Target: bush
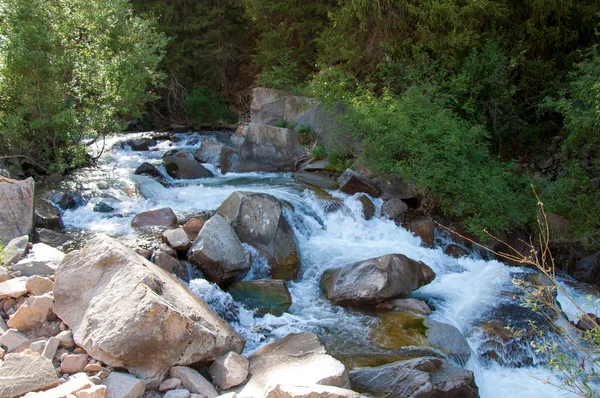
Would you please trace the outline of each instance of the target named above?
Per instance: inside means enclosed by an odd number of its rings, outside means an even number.
[[[162,75],[156,72],[167,41],[164,35],[157,33],[152,21],[133,16],[128,0],[101,0],[97,1],[73,0],[0,0],[0,130],[0,153],[12,155],[25,155],[56,172],[82,164],[85,158],[85,150],[81,142],[83,137],[92,137],[121,129],[120,120],[126,116],[139,116],[145,102],[155,98],[149,88],[156,86]]]
[[[192,92],[192,93],[185,101],[186,110],[189,117],[196,123],[205,122],[227,122],[232,123],[236,121],[236,117],[233,111],[226,105],[224,100],[220,94],[215,92],[210,92],[204,88],[198,88]]]

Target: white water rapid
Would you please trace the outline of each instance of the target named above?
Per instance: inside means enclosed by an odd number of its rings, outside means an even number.
[[[167,177],[170,187],[166,188],[146,177],[135,176],[134,171],[142,162],[150,162],[162,170],[161,158],[165,151],[173,149],[194,151],[199,145],[198,139],[206,139],[195,134],[181,134],[179,142],[162,141],[149,151],[135,152],[116,145],[101,156],[98,167],[81,170],[64,186],[81,193],[86,203],[78,208],[64,212],[64,223],[69,230],[91,233],[103,232],[116,237],[132,246],[150,245],[159,241],[156,237],[141,235],[129,226],[135,213],[162,207],[171,207],[180,219],[216,209],[233,191],[242,190],[268,193],[292,204],[294,211],[288,209],[286,216],[296,234],[302,262],[301,274],[297,281],[288,283],[294,302],[288,312],[278,318],[272,315],[256,318],[252,312],[236,305],[228,294],[202,279],[190,280],[190,287],[218,312],[229,319],[238,331],[247,341],[247,353],[268,342],[283,337],[291,332],[312,331],[320,336],[334,356],[348,358],[368,353],[373,344],[369,339],[369,328],[374,320],[374,316],[332,305],[322,296],[319,283],[323,270],[390,253],[401,253],[428,264],[437,275],[432,283],[420,289],[410,296],[426,300],[434,309],[430,318],[454,325],[466,336],[473,354],[465,366],[474,371],[481,397],[564,397],[568,395],[541,381],[547,379],[559,383],[555,375],[537,362],[531,348],[523,343],[517,350],[533,359],[526,366],[510,367],[511,358],[504,358],[505,366],[484,357],[485,342],[476,326],[504,304],[515,306],[511,294],[514,290],[511,278],[531,272],[517,267],[509,267],[497,261],[486,261],[475,256],[456,259],[443,254],[443,244],[434,249],[422,248],[420,239],[388,220],[376,217],[368,221],[363,218],[361,205],[355,197],[334,191],[328,193],[344,203],[337,211],[327,212],[324,201],[305,185],[295,181],[290,173],[252,173],[223,175],[211,165],[206,166],[215,172],[215,178],[177,181]],[[252,272],[256,275],[265,275],[265,262],[256,256]],[[93,212],[94,206],[102,201],[116,210],[110,213]],[[373,199],[376,206],[381,207],[381,199]]]

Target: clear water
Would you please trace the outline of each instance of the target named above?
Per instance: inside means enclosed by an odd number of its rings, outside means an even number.
[[[502,303],[511,303],[514,290],[511,279],[528,271],[520,268],[509,267],[497,261],[487,261],[474,257],[455,259],[444,255],[441,249],[422,248],[420,239],[388,220],[378,218],[363,220],[361,206],[355,197],[336,192],[328,192],[346,205],[330,213],[324,211],[326,202],[305,186],[296,182],[289,173],[254,173],[221,175],[219,171],[207,164],[217,176],[207,179],[177,181],[166,177],[171,186],[167,188],[146,178],[132,175],[134,171],[142,162],[149,162],[162,169],[161,158],[165,151],[172,149],[193,151],[200,145],[187,143],[207,138],[191,134],[181,134],[183,140],[177,143],[161,142],[149,152],[135,152],[116,146],[102,155],[97,168],[82,170],[66,185],[82,193],[86,201],[84,206],[65,212],[64,221],[67,229],[107,233],[131,245],[156,244],[155,237],[141,236],[129,226],[135,213],[155,208],[171,207],[181,220],[201,212],[215,210],[233,191],[242,190],[268,193],[292,204],[295,211],[287,210],[286,216],[295,231],[301,255],[302,268],[299,280],[288,284],[294,301],[288,313],[278,317],[270,315],[258,318],[238,304],[225,292],[201,278],[190,281],[191,289],[206,300],[216,311],[230,321],[247,342],[246,351],[250,352],[269,341],[281,338],[292,332],[311,331],[320,335],[334,354],[361,354],[374,347],[368,337],[370,324],[375,320],[373,316],[331,305],[321,294],[318,280],[326,269],[390,253],[401,253],[426,263],[434,270],[437,276],[433,282],[415,292],[412,296],[426,300],[436,308],[430,316],[436,320],[455,325],[467,338],[473,353],[466,367],[474,371],[482,397],[559,397],[570,396],[539,380],[559,381],[547,369],[539,365],[516,368],[499,365],[480,356],[484,341],[475,326]],[[251,277],[265,275],[268,266],[260,256],[255,256]],[[92,207],[102,201],[115,208],[115,212],[106,214],[94,212]],[[381,206],[381,201],[375,198],[376,207]]]

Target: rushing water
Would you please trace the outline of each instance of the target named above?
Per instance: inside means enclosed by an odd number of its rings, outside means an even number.
[[[159,243],[155,236],[141,235],[129,226],[133,216],[141,211],[170,206],[181,220],[206,211],[214,210],[234,191],[243,190],[269,193],[292,204],[295,211],[287,210],[286,216],[296,234],[302,262],[301,274],[297,281],[288,283],[294,301],[288,313],[278,317],[269,314],[259,319],[250,311],[236,304],[228,294],[203,279],[195,279],[190,282],[191,289],[202,297],[219,313],[230,321],[247,342],[248,353],[269,341],[297,331],[311,331],[320,335],[334,356],[345,358],[363,355],[373,348],[373,343],[369,341],[369,328],[374,321],[374,316],[332,305],[320,294],[319,279],[326,269],[390,253],[401,253],[426,263],[434,270],[437,276],[433,282],[412,295],[428,301],[436,310],[429,316],[436,320],[454,325],[466,336],[473,353],[466,367],[474,371],[481,397],[562,397],[566,394],[540,381],[549,378],[556,383],[555,376],[539,364],[532,349],[525,344],[518,345],[516,354],[531,358],[530,366],[511,367],[510,353],[504,358],[505,367],[481,356],[485,351],[486,341],[476,326],[505,304],[514,307],[512,296],[515,292],[511,279],[531,271],[505,265],[497,261],[486,261],[475,256],[456,259],[444,255],[441,248],[431,249],[422,247],[420,239],[386,219],[376,218],[366,221],[362,216],[362,206],[356,198],[333,190],[328,194],[345,204],[336,211],[326,211],[326,201],[320,198],[308,187],[295,181],[290,173],[252,173],[223,175],[211,165],[206,166],[215,172],[215,178],[176,181],[168,177],[169,189],[147,178],[133,175],[134,170],[143,162],[150,162],[162,171],[161,158],[165,151],[172,149],[194,151],[199,145],[197,134],[182,134],[178,143],[162,141],[150,151],[136,152],[116,145],[101,156],[98,167],[82,170],[64,185],[83,194],[85,205],[64,213],[64,222],[68,230],[89,232],[104,232],[132,245],[152,246]],[[259,277],[267,272],[265,260],[256,254],[250,277]],[[116,209],[110,213],[93,212],[94,206],[102,201]],[[381,200],[373,199],[377,207],[381,207]]]

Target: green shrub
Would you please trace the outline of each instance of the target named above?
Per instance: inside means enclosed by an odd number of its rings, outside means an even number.
[[[287,54],[286,54],[279,59],[279,64],[271,66],[272,67],[258,75],[258,83],[266,87],[292,93],[296,93],[300,92],[300,82],[297,76],[298,74],[298,63]]]
[[[311,156],[314,160],[318,160],[326,158],[328,154],[327,149],[322,145],[315,145],[310,151]]]
[[[236,121],[236,117],[233,111],[228,107],[220,94],[216,92],[209,92],[209,90],[205,88],[198,88],[192,92],[190,96],[185,101],[186,110],[189,117],[196,123],[203,122],[228,122],[232,123]]]

